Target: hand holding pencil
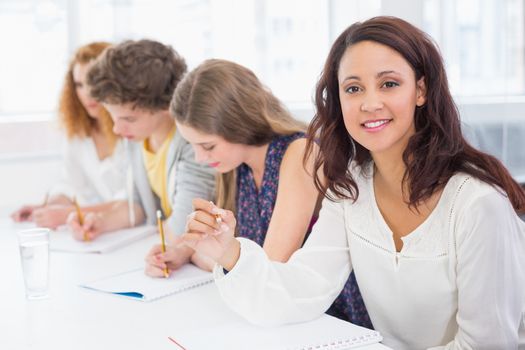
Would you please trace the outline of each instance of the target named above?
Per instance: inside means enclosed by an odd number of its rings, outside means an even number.
[[[157,223],[160,236],[161,240],[161,249],[162,253],[166,253],[166,243],[165,238],[164,229],[162,221],[162,214],[160,210],[157,210],[156,214],[157,216]],[[167,266],[165,266],[163,271],[165,279],[169,277],[169,271]]]
[[[174,271],[185,264],[189,263],[194,250],[182,244],[179,236],[170,237],[169,242],[162,221],[162,215],[160,211],[157,214],[157,222],[159,229],[160,239],[160,243],[153,246],[147,254],[145,258],[145,274],[152,277],[168,277],[172,271]]]
[[[101,214],[97,213],[91,212],[84,214],[80,208],[75,198],[74,197],[72,201],[75,209],[69,216],[67,220],[67,224],[72,232],[75,239],[82,241],[90,241],[94,239],[102,233],[101,227],[102,225],[101,220],[102,222]]]
[[[231,211],[219,208],[213,203],[203,199],[193,199],[193,204],[194,212],[189,215],[186,227],[186,232],[181,237],[185,245],[189,246],[202,255],[208,257],[226,268],[228,268],[235,264],[239,251],[239,244],[235,237],[236,219]]]
[[[76,213],[78,219],[78,223],[83,227],[85,223],[84,216],[76,199],[76,197],[73,197],[72,201],[75,207]],[[86,230],[82,229],[82,240],[85,241],[89,241],[90,239],[88,235],[87,234]]]

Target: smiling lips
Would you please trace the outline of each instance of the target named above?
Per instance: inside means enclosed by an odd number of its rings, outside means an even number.
[[[367,121],[361,124],[367,131],[372,131],[372,132],[381,130],[392,120],[390,119],[382,119],[378,120],[373,120]]]
[[[220,163],[221,162],[215,162],[213,163],[209,163],[208,165],[213,168],[217,167]]]

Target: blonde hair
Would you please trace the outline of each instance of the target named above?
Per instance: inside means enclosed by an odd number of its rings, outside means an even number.
[[[200,131],[209,134],[217,135],[232,143],[258,146],[266,144],[279,135],[288,135],[298,132],[305,132],[306,124],[293,118],[284,106],[259,80],[251,70],[233,62],[217,59],[211,59],[205,61],[190,73],[178,84],[171,103],[170,110],[176,121]],[[236,170],[217,175],[217,205],[235,212],[236,184]]]
[[[59,119],[66,132],[67,138],[79,137],[83,138],[90,137],[97,122],[89,116],[87,111],[80,101],[77,94],[73,74],[73,69],[76,64],[86,64],[97,58],[106,48],[112,45],[105,42],[94,42],[78,48],[69,64],[59,102]],[[113,122],[107,110],[101,106],[101,113],[98,120],[102,132],[109,142],[112,149],[115,145],[117,137],[112,131]]]

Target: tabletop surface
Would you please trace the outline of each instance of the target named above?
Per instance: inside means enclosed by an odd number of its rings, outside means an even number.
[[[0,220],[0,265],[2,269],[2,289],[0,305],[0,349],[127,349],[178,349],[167,337],[177,338],[177,334],[188,332],[194,334],[200,329],[205,330],[222,322],[241,319],[222,302],[214,283],[212,283],[151,302],[143,302],[81,288],[79,284],[121,272],[144,265],[144,256],[151,246],[157,242],[157,236],[149,237],[110,253],[102,254],[79,254],[51,252],[50,261],[50,297],[44,300],[28,301],[25,297],[16,232],[28,225],[15,224],[3,216]],[[387,349],[381,343],[359,349]]]

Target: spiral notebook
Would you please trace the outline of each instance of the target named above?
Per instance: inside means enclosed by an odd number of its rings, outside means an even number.
[[[119,230],[102,234],[92,241],[85,242],[76,240],[68,229],[63,229],[51,232],[50,237],[50,250],[59,252],[82,253],[105,253],[110,252],[128,245],[136,241],[144,238],[157,232],[156,226],[140,226],[132,228]]]
[[[175,334],[169,338],[175,349],[183,348],[189,350],[204,350],[212,348],[234,350],[242,350],[246,349],[255,350],[338,350],[359,348],[365,346],[375,344],[377,349],[387,349],[389,348],[378,343],[382,340],[382,336],[376,331],[355,325],[325,314],[319,318],[308,322],[292,324],[276,327],[262,327],[251,324],[241,319],[216,325],[212,328],[201,328],[193,333]]]
[[[145,275],[143,267],[80,285],[80,287],[125,297],[146,302],[155,300],[206,284],[213,281],[212,273],[203,270],[191,264],[186,264],[170,274],[170,278],[155,278]]]

